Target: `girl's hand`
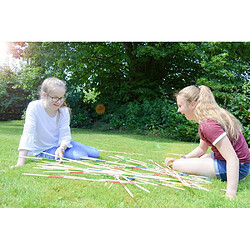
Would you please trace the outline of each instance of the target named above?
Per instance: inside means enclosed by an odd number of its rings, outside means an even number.
[[[166,158],[165,161],[164,165],[165,164],[167,166],[169,166],[173,164],[173,162],[177,159],[175,158]]]
[[[18,164],[10,166],[10,168],[15,168],[23,165],[25,164]]]
[[[55,160],[59,159],[59,163],[63,162],[61,161],[63,160],[59,157],[63,157],[64,155],[64,149],[62,147],[58,147],[56,151],[55,152]]]
[[[25,164],[25,159],[26,159],[25,157],[27,156],[28,152],[27,150],[20,150],[19,155],[19,157],[16,165],[10,166],[10,168],[15,168],[21,166]]]
[[[237,192],[229,192],[227,191],[225,195],[225,197],[230,199],[231,201],[234,197],[235,199],[236,193]]]

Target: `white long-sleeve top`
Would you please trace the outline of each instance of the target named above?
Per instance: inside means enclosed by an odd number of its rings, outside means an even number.
[[[36,155],[44,151],[53,147],[58,147],[62,143],[66,144],[69,148],[73,146],[70,143],[71,139],[70,124],[70,116],[68,108],[64,107],[60,108],[60,115],[58,111],[56,116],[52,117],[47,114],[44,108],[41,100],[37,100],[29,103],[26,112],[25,123],[18,150],[24,149],[29,151],[29,154]]]

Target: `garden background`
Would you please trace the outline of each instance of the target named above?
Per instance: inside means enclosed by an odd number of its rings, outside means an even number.
[[[174,93],[186,86],[196,84],[210,86],[219,104],[234,114],[243,123],[245,139],[250,145],[250,64],[250,42],[244,42],[11,42],[9,46],[10,51],[20,63],[15,67],[4,64],[0,66],[0,120],[19,119],[23,117],[25,108],[30,101],[39,97],[38,87],[45,78],[52,76],[67,80],[68,88],[67,104],[72,110],[71,127],[101,129],[99,130],[126,131],[147,134],[183,141],[197,142],[199,138],[197,134],[197,126],[188,121],[181,115],[176,113]]]

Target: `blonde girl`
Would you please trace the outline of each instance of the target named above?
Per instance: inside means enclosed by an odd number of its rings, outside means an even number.
[[[165,165],[172,165],[174,170],[191,174],[201,175],[220,179],[223,181],[227,181],[226,197],[231,199],[235,197],[238,185],[238,181],[246,177],[249,173],[250,161],[250,154],[248,146],[242,132],[242,127],[239,121],[229,112],[218,105],[211,90],[205,85],[200,86],[194,85],[183,88],[176,96],[177,102],[179,112],[185,115],[186,119],[199,123],[199,130],[200,142],[198,147],[191,152],[180,159],[168,158],[165,159]],[[210,146],[213,152],[210,154],[205,154]]]
[[[70,114],[69,109],[64,101],[65,100],[66,86],[66,82],[55,77],[51,77],[44,80],[41,86],[41,90],[40,94],[41,96],[40,100],[32,101],[27,107],[24,127],[19,146],[19,157],[16,165],[11,167],[21,166],[25,164],[25,157],[29,154],[40,157],[55,158],[44,153],[54,154],[56,159],[63,156],[70,159],[81,159],[80,156],[99,157],[99,150],[71,140],[70,123]]]

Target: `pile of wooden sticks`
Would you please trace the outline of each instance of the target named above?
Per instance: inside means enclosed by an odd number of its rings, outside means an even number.
[[[211,182],[205,177],[183,174],[175,171],[169,167],[164,166],[164,167],[152,160],[148,160],[148,163],[118,155],[108,157],[114,159],[111,161],[98,159],[96,158],[82,157],[83,160],[73,160],[61,157],[60,163],[56,161],[43,158],[31,157],[25,157],[34,159],[38,161],[36,169],[40,169],[44,171],[42,174],[26,173],[22,175],[31,176],[71,179],[86,181],[110,183],[109,189],[115,183],[122,185],[124,189],[128,192],[131,197],[134,197],[129,189],[127,184],[133,185],[143,190],[148,193],[150,193],[150,191],[144,187],[148,185],[159,186],[164,186],[181,190],[185,190],[185,187],[201,189],[206,191],[210,191],[203,185],[207,185]]]

